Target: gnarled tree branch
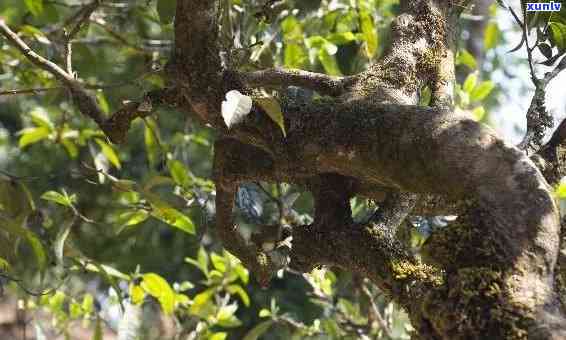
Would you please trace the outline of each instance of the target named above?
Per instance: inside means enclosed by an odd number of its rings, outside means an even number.
[[[290,86],[296,86],[314,90],[322,94],[334,96],[338,96],[346,92],[349,85],[353,83],[354,77],[336,77],[318,73],[292,69],[268,69],[240,74],[240,78],[247,86],[279,86],[283,87]]]

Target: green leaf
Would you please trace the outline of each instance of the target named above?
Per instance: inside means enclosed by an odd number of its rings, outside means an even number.
[[[475,88],[470,95],[471,102],[472,101],[481,101],[487,97],[492,91],[495,85],[492,81],[483,81],[479,86],[475,87]]]
[[[342,74],[335,56],[329,53],[330,48],[319,48],[318,58],[327,74],[337,76],[341,76]],[[326,43],[325,46],[329,46]]]
[[[185,258],[185,263],[186,262],[193,265],[201,270],[204,275],[208,278],[209,274],[208,265],[208,256],[206,252],[203,247],[200,247],[198,252],[197,259],[197,260],[190,258],[189,257]]]
[[[170,314],[174,311],[175,303],[175,293],[171,287],[166,280],[157,274],[153,273],[147,273],[142,276],[143,279],[141,283],[141,287],[150,295],[154,297],[159,301],[161,306],[163,310],[166,314]]]
[[[471,93],[476,86],[477,84],[478,76],[477,72],[474,72],[469,74],[464,82],[463,86],[463,90],[468,93],[471,94]]]
[[[69,306],[69,312],[71,319],[76,319],[80,317],[83,313],[82,309],[80,304],[75,301],[71,301],[70,305]]]
[[[104,96],[104,92],[100,90],[96,92],[96,96],[98,104],[101,110],[105,113],[109,113],[110,109],[110,107],[105,95]]]
[[[0,272],[5,272],[9,271],[11,267],[8,261],[3,258],[0,257]]]
[[[0,216],[7,218],[9,218],[10,222],[20,226],[23,224],[27,216],[35,210],[35,204],[31,195],[31,194],[23,182],[6,179],[0,176]]]
[[[288,15],[281,23],[281,28],[284,40],[286,41],[299,42],[303,40],[304,36],[301,24],[294,15]]]
[[[160,153],[158,129],[157,124],[151,118],[147,118],[143,121],[145,122],[144,133],[144,137],[146,152],[148,158],[149,166],[154,167],[159,161],[160,157]]]
[[[46,252],[39,238],[35,236],[32,232],[26,230],[26,234],[25,232],[27,242],[30,244],[34,254],[39,268],[42,273],[47,266],[47,257]]]
[[[500,39],[500,32],[498,27],[496,23],[492,22],[487,25],[487,26],[484,33],[484,48],[487,50],[494,48],[498,43]]]
[[[356,38],[355,34],[350,31],[346,32],[336,33],[329,34],[326,38],[327,40],[332,43],[338,45],[348,44],[349,43],[356,40]]]
[[[70,157],[74,159],[78,156],[79,152],[77,145],[74,142],[67,138],[63,138],[65,139],[61,139],[60,143],[64,146],[69,156]]]
[[[66,240],[75,221],[72,219],[64,223],[62,228],[57,234],[56,238],[53,242],[53,249],[57,263],[61,265],[63,264],[63,259],[64,245]]]
[[[211,253],[211,254],[210,258],[215,269],[222,273],[226,272],[226,264],[224,258],[215,253]]]
[[[364,46],[364,50],[368,59],[372,59],[375,55],[378,45],[378,36],[375,28],[374,21],[370,13],[363,9],[360,13],[360,21],[361,29],[365,42]]]
[[[130,276],[123,273],[112,267],[106,265],[100,264],[94,261],[90,260],[87,262],[83,260],[77,260],[85,270],[96,273],[100,273],[109,278],[114,277],[125,281],[129,281],[131,279]],[[119,293],[119,288],[115,290]]]
[[[160,21],[165,24],[168,24],[172,22],[175,15],[176,7],[176,0],[158,0],[157,3],[157,11],[159,15]]]
[[[242,322],[236,317],[234,315],[238,307],[236,303],[224,306],[219,309],[217,315],[216,314],[217,324],[220,326],[228,328],[238,327],[242,325]]]
[[[477,69],[477,62],[474,56],[466,50],[463,50],[458,53],[457,60],[456,59],[457,64],[461,64],[466,66],[470,69],[473,70]]]
[[[146,295],[146,293],[143,288],[138,285],[131,283],[130,282],[129,291],[129,295],[131,300],[133,304],[137,305],[141,304],[144,300]]]
[[[260,336],[264,334],[270,329],[274,322],[273,320],[267,320],[258,324],[253,328],[244,336],[243,340],[257,340]]]
[[[425,86],[421,91],[420,93],[419,102],[418,106],[429,106],[432,98],[432,92],[429,86]]]
[[[557,187],[555,191],[556,195],[561,199],[566,199],[566,182],[561,182]]]
[[[145,210],[141,209],[134,211],[129,211],[120,215],[118,219],[120,224],[116,231],[117,234],[121,233],[126,227],[134,226],[139,224],[145,221],[149,218],[150,214]]]
[[[22,149],[31,144],[33,144],[45,139],[49,136],[51,132],[49,128],[44,126],[33,128],[26,128],[20,132],[21,136],[19,140],[19,148]]]
[[[228,286],[227,285],[226,289],[231,295],[237,294],[240,298],[246,307],[250,305],[250,300],[249,296],[246,292],[240,285],[236,284],[233,284]]]
[[[120,159],[119,158],[115,151],[109,144],[102,140],[98,138],[94,139],[99,145],[101,148],[101,150],[104,155],[116,168],[120,169],[121,167]]]
[[[265,96],[260,98],[255,99],[256,103],[262,108],[271,119],[274,122],[278,125],[282,132],[284,137],[286,137],[286,133],[283,114],[282,109],[277,99],[273,97],[269,96]]]
[[[39,16],[43,11],[43,0],[24,0],[24,2],[29,11],[35,16]]]
[[[227,337],[227,333],[223,332],[216,332],[218,333],[214,333],[208,337],[208,340],[225,340]]]
[[[36,108],[30,112],[30,115],[33,123],[41,127],[45,127],[50,129],[51,131],[54,127],[54,126],[45,111],[39,108]]]
[[[61,194],[55,191],[49,191],[44,193],[41,197],[42,199],[54,202],[67,207],[72,207],[72,206],[74,202],[74,196],[70,196]]]
[[[286,43],[284,50],[284,66],[287,68],[291,68],[302,69],[306,63],[307,59],[306,51],[305,51],[304,47],[298,44],[292,43]]]
[[[186,232],[191,234],[195,234],[195,226],[190,218],[179,211],[169,206],[166,202],[162,200],[157,196],[153,194],[148,191],[144,191],[144,195],[150,203],[152,208],[151,213],[152,216],[168,224]]]
[[[259,315],[260,318],[270,317],[272,315],[270,310],[264,308],[260,310]]]
[[[180,187],[187,188],[192,182],[191,178],[189,175],[189,170],[185,167],[183,163],[177,160],[169,160],[167,163],[168,168],[172,178]]]
[[[196,295],[193,301],[193,303],[190,307],[189,312],[193,315],[201,316],[205,316],[211,312],[210,309],[214,307],[210,301],[214,293],[214,289],[208,289]]]
[[[476,107],[472,112],[472,116],[473,115],[475,120],[478,121],[482,121],[486,114],[485,108],[482,106],[478,106],[480,107]]]
[[[191,234],[195,234],[195,227],[191,219],[177,210],[171,207],[165,206],[157,206],[153,205],[152,216],[153,216],[166,223],[179,229]]]
[[[562,51],[566,50],[566,25],[562,23],[556,22],[550,22],[549,27],[550,39],[554,46],[558,47],[559,50]]]
[[[85,313],[89,314],[93,312],[94,310],[94,299],[92,295],[88,293],[86,293],[83,298],[83,300],[81,306],[81,307]]]
[[[42,274],[47,265],[47,257],[46,252],[42,243],[38,237],[30,230],[22,226],[21,221],[14,219],[8,219],[0,214],[0,228],[11,234],[22,238],[26,240],[31,247],[37,262],[40,271]]]

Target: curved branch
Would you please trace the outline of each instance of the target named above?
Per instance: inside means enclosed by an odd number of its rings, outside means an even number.
[[[240,73],[241,80],[247,85],[252,87],[263,86],[296,86],[311,89],[323,94],[334,96],[338,96],[344,93],[353,82],[354,77],[336,77],[323,74],[294,69],[267,69],[253,72]]]

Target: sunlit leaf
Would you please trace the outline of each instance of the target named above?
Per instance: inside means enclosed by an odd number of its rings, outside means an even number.
[[[172,178],[179,186],[186,188],[192,183],[191,178],[189,175],[189,170],[185,167],[183,163],[177,160],[169,160],[167,163],[168,168]]]
[[[475,87],[470,96],[471,101],[481,101],[487,97],[492,91],[495,85],[492,81],[485,81]]]
[[[228,334],[224,332],[216,332],[218,333],[214,333],[208,337],[208,340],[224,340],[226,339]]]
[[[170,314],[173,312],[175,305],[175,293],[171,287],[166,280],[157,274],[153,273],[147,273],[142,276],[141,288],[150,295],[154,297],[159,301],[161,306],[163,310],[166,314]]]
[[[255,100],[258,105],[264,110],[271,119],[274,122],[278,125],[282,132],[284,137],[286,137],[286,133],[284,119],[282,109],[277,99],[273,97],[269,96],[263,96],[265,97],[256,98]]]
[[[341,76],[343,72],[341,72],[335,55],[330,54],[326,48],[321,48],[319,51],[318,56],[319,60],[323,66],[327,74],[337,76]]]
[[[360,24],[365,43],[364,45],[365,49],[364,50],[368,59],[372,59],[375,55],[378,45],[378,36],[375,28],[373,19],[368,11],[362,10],[360,13]]]
[[[43,0],[24,0],[24,2],[29,11],[35,16],[39,16],[43,11],[44,6],[42,5],[44,4]]]
[[[49,191],[44,193],[41,197],[42,199],[54,202],[67,207],[71,207],[73,205],[74,201],[73,196],[64,195],[59,193],[55,191]]]
[[[499,43],[500,37],[500,32],[498,27],[496,23],[494,22],[490,22],[487,26],[484,33],[484,48],[487,50],[494,48]]]
[[[474,56],[466,50],[462,50],[458,53],[457,60],[457,64],[461,64],[467,66],[469,69],[473,70],[477,69],[477,62]]]
[[[476,86],[478,78],[478,76],[477,72],[474,72],[469,74],[464,82],[463,86],[463,90],[468,93],[471,93]]]
[[[227,270],[226,265],[224,258],[215,253],[211,253],[210,258],[215,269],[216,269],[220,272],[223,273]]]
[[[31,144],[33,144],[45,139],[49,136],[51,132],[49,128],[44,126],[33,128],[26,128],[20,132],[21,135],[19,141],[19,147],[22,149]]]
[[[556,22],[551,22],[549,25],[550,40],[558,49],[562,51],[566,50],[566,25],[562,23]]]
[[[65,242],[67,238],[74,223],[73,219],[64,223],[58,233],[53,243],[53,250],[58,264],[63,265],[63,253]]]
[[[472,110],[472,114],[475,120],[478,121],[482,121],[486,114],[485,108],[482,106],[480,106]]]
[[[237,294],[240,298],[246,307],[250,305],[250,300],[249,296],[241,286],[237,284],[234,284],[227,286],[226,289],[231,295]]]
[[[210,312],[210,308],[213,308],[210,301],[214,294],[214,289],[208,289],[198,294],[194,297],[193,302],[189,310],[192,315],[205,315]]]
[[[190,218],[172,207],[166,202],[162,200],[157,196],[146,191],[144,195],[148,200],[152,206],[151,215],[156,218],[168,224],[186,232],[194,235],[196,229],[194,224]]]
[[[562,181],[564,182],[560,182],[560,183],[555,190],[556,195],[561,199],[566,199],[566,182]]]
[[[88,293],[86,293],[83,298],[83,300],[81,306],[84,312],[88,314],[93,312],[94,310],[94,299],[92,295]]]
[[[85,270],[92,272],[98,273],[102,273],[110,277],[114,277],[122,280],[129,281],[131,276],[125,274],[110,266],[97,263],[91,260],[88,262],[82,260],[78,262],[80,262]]]
[[[121,163],[119,158],[117,154],[113,148],[107,143],[104,141],[100,139],[96,138],[95,140],[101,148],[101,150],[104,155],[116,168],[120,169],[121,167]]]
[[[150,166],[153,167],[158,163],[159,159],[160,152],[159,143],[157,132],[157,124],[152,120],[148,118],[144,121],[146,122],[144,130],[144,139],[145,143],[146,153]]]

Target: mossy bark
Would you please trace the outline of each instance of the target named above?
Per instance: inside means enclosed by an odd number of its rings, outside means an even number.
[[[466,1],[432,0],[401,1],[402,12],[392,25],[392,44],[387,53],[366,71],[351,78],[340,94],[310,102],[285,101],[283,105],[287,138],[283,137],[279,128],[256,106],[243,123],[227,131],[220,115],[220,106],[226,92],[235,88],[245,93],[244,79],[234,71],[222,69],[218,56],[215,2],[206,0],[177,0],[176,42],[172,73],[178,89],[177,103],[187,111],[218,130],[223,137],[216,142],[215,179],[217,186],[217,230],[226,247],[243,260],[263,282],[269,279],[270,264],[260,249],[241,240],[232,219],[232,204],[238,183],[251,180],[282,181],[303,185],[314,193],[316,207],[314,224],[293,229],[292,266],[305,272],[320,264],[337,265],[367,276],[407,310],[417,331],[415,338],[432,339],[566,339],[566,323],[555,285],[555,268],[558,256],[560,228],[558,211],[549,186],[537,168],[525,154],[502,140],[490,129],[464,116],[457,116],[451,109],[451,89],[454,76],[454,39],[458,15]],[[417,260],[379,223],[360,225],[352,222],[348,199],[357,194],[365,194],[381,201],[390,192],[408,192],[421,194],[421,200],[432,196],[458,203],[462,213],[456,224],[431,238],[426,247],[428,264]],[[417,107],[418,91],[424,84],[434,89],[432,107]]]

